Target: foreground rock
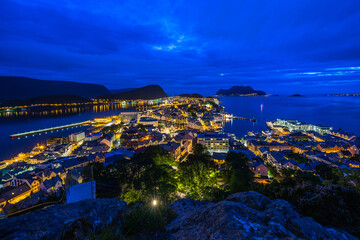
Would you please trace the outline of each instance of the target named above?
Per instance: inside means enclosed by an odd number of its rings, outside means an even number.
[[[171,232],[171,239],[340,239],[357,239],[349,234],[334,229],[323,227],[311,218],[302,216],[295,211],[294,207],[286,201],[282,200],[272,200],[263,195],[256,192],[244,192],[229,196],[226,200],[215,204],[182,199],[169,206],[180,215],[167,226],[167,231]]]
[[[160,239],[288,239],[346,239],[351,240],[356,238],[339,230],[323,227],[311,218],[302,216],[285,200],[272,200],[256,192],[242,192],[230,196],[224,201],[216,203],[186,199],[179,200],[168,206],[179,215],[172,222],[167,225],[166,231],[153,236],[164,236]],[[89,233],[95,230],[101,230],[110,225],[120,233],[123,229],[123,221],[126,211],[131,211],[125,202],[114,199],[89,200],[67,205],[56,205],[27,214],[6,219],[0,220],[0,239],[49,239],[53,240],[62,239],[89,239]]]
[[[30,239],[34,240],[39,239],[50,239],[54,240],[59,239],[67,239],[66,234],[75,234],[77,239],[84,239],[87,229],[81,229],[83,228],[100,229],[109,224],[112,224],[115,219],[126,209],[126,202],[120,201],[116,199],[98,199],[94,200],[87,200],[76,203],[65,205],[57,205],[46,208],[23,215],[2,220],[0,220],[0,239]]]

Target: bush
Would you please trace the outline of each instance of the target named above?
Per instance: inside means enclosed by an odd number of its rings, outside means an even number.
[[[164,232],[166,229],[166,225],[176,217],[176,213],[170,209],[164,206],[158,205],[160,206],[154,206],[144,205],[142,206],[137,206],[126,214],[124,222],[124,234],[128,236],[146,236],[150,237],[158,233]]]

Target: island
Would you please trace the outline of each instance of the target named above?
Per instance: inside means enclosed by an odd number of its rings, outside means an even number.
[[[234,86],[229,89],[220,89],[216,94],[216,96],[267,96],[267,95],[264,91],[256,90],[249,86]]]
[[[203,96],[197,93],[192,93],[194,94],[181,94],[178,96],[182,97],[195,98],[203,98]]]
[[[294,95],[290,95],[290,97],[304,97],[304,95],[298,94],[292,94]]]

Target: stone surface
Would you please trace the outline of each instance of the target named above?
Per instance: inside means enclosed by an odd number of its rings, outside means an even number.
[[[224,201],[216,203],[186,199],[181,199],[168,206],[179,215],[167,226],[166,233],[162,233],[163,239],[273,239],[343,239],[351,240],[356,238],[339,230],[323,227],[311,218],[300,215],[292,205],[283,200],[272,200],[263,195],[256,192],[244,192],[231,195]],[[27,214],[6,219],[0,220],[0,239],[50,239],[54,240],[61,239],[88,239],[89,229],[101,229],[110,224],[121,232],[122,226],[122,220],[127,209],[126,202],[115,199],[96,199],[65,205],[56,205]]]
[[[218,203],[198,204],[195,201],[192,207],[190,201],[182,199],[181,202],[187,202],[185,212],[177,211],[179,216],[168,225],[167,229],[171,234],[171,239],[340,239],[357,239],[346,233],[337,230],[324,227],[319,224],[309,217],[304,217],[297,213],[293,206],[286,201],[282,200],[272,200],[263,195],[256,192],[244,192],[229,196],[226,200]],[[178,206],[179,204],[175,202],[171,206]],[[193,209],[191,212],[186,209]]]
[[[93,229],[101,228],[108,224],[110,224],[125,210],[127,205],[126,202],[115,199],[98,199],[94,200],[86,200],[79,202],[66,205],[55,205],[39,210],[23,215],[0,220],[0,239],[16,239],[20,240],[25,239],[30,239],[34,240],[39,239],[53,239],[51,240],[61,239],[67,231],[71,231],[73,229],[80,229],[84,228],[84,225]],[[83,239],[80,235],[77,239]],[[76,234],[81,234],[83,233],[75,233]]]

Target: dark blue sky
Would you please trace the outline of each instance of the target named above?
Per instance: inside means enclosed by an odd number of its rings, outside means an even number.
[[[33,77],[43,79],[100,83],[111,89],[143,86],[149,84],[159,84],[169,93],[198,92],[204,94],[214,94],[219,88],[226,88],[236,85],[249,85],[270,93],[351,93],[360,92],[360,0],[302,0],[262,1],[254,0],[216,1],[206,0],[176,1],[138,0],[134,1],[64,0],[0,0],[0,75],[9,75]]]

